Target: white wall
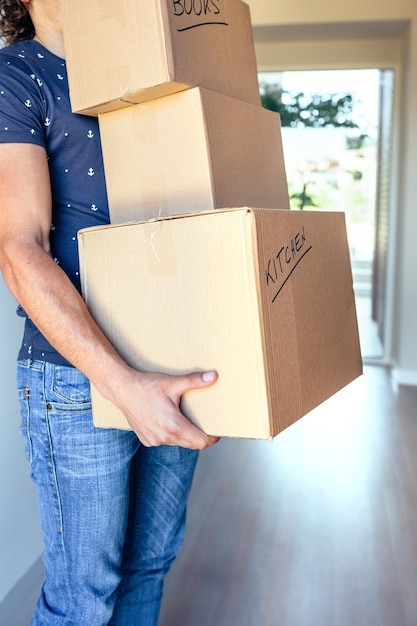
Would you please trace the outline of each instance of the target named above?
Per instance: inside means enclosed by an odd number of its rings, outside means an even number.
[[[393,216],[391,245],[392,255],[390,272],[391,302],[388,319],[389,323],[388,333],[391,338],[390,355],[397,383],[417,385],[417,333],[416,329],[417,285],[414,269],[417,265],[417,205],[415,199],[415,164],[417,160],[417,119],[415,115],[417,108],[417,2],[413,0],[352,0],[348,3],[337,3],[332,0],[317,0],[313,4],[308,0],[246,0],[250,6],[254,28],[259,70],[354,68],[367,67],[394,68],[398,77],[395,116],[395,157],[393,169]]]
[[[0,602],[30,567],[39,557],[43,548],[38,518],[38,512],[34,487],[30,479],[30,470],[24,454],[23,439],[19,432],[19,413],[15,381],[16,357],[22,331],[22,320],[15,315],[16,303],[7,290],[0,276],[0,456]]]

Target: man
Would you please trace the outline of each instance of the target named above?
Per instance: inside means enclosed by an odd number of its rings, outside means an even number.
[[[45,583],[31,625],[154,626],[157,622],[164,576],[180,548],[184,529],[186,503],[199,450],[215,444],[217,440],[204,434],[183,416],[178,406],[183,392],[208,386],[217,380],[214,371],[175,377],[135,371],[121,359],[90,316],[80,295],[76,233],[82,227],[108,223],[108,210],[97,120],[70,112],[59,0],[0,0],[0,34],[8,45],[0,51],[0,266],[6,283],[19,304],[18,313],[26,318],[24,336],[19,354],[18,375],[22,423],[33,478],[36,484],[45,543]],[[133,431],[101,430],[92,426],[89,382],[123,411]]]

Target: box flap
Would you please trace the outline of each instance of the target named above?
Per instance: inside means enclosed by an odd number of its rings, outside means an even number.
[[[252,213],[261,209],[246,207],[227,207],[214,210],[179,214],[164,217],[164,216],[157,217],[147,220],[137,220],[116,224],[110,224],[88,227],[78,230],[78,238],[82,239],[83,236],[96,231],[106,230],[121,229],[127,228],[133,225],[157,223],[163,221],[187,219],[192,217],[197,218],[203,215],[214,215],[226,212],[239,212]]]
[[[213,212],[165,220],[156,220],[134,225],[84,230],[80,235],[80,258],[83,293],[92,315],[126,361],[141,370],[178,374],[196,370],[215,369],[219,372],[219,380],[214,386],[199,392],[189,392],[183,399],[183,410],[188,417],[212,435],[235,436],[234,421],[238,420],[240,431],[248,437],[269,439],[270,433],[258,304],[254,287],[255,271],[252,261],[252,243],[253,212],[245,208],[231,211]],[[109,422],[121,419],[116,408],[106,402]],[[93,402],[97,400],[97,392],[93,391]]]

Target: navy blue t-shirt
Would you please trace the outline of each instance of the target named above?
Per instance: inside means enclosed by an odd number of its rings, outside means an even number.
[[[98,122],[96,118],[73,114],[70,107],[69,92],[65,61],[51,53],[38,42],[30,40],[0,49],[0,143],[30,143],[44,147],[48,156],[53,206],[50,238],[52,255],[56,263],[60,265],[78,290],[80,290],[77,237],[77,232],[82,228],[110,223]],[[30,319],[26,319],[24,337],[18,358],[44,360],[63,365],[71,365],[47,342]],[[20,306],[17,313],[27,317]],[[24,211],[26,207],[16,207],[16,211]],[[26,175],[22,166],[22,179]]]

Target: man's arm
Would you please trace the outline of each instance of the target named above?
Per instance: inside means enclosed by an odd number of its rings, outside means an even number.
[[[0,144],[0,267],[8,288],[49,342],[68,360],[85,374],[101,393],[120,408],[143,444],[149,446],[164,444],[202,449],[215,443],[217,439],[205,435],[180,413],[179,406],[181,395],[191,389],[206,387],[214,382],[216,376],[211,373],[193,373],[183,376],[169,376],[157,373],[141,373],[128,366],[117,353],[91,317],[83,300],[62,269],[55,263],[50,254],[49,236],[51,225],[51,195],[48,165],[45,150],[38,146],[27,144]]]

